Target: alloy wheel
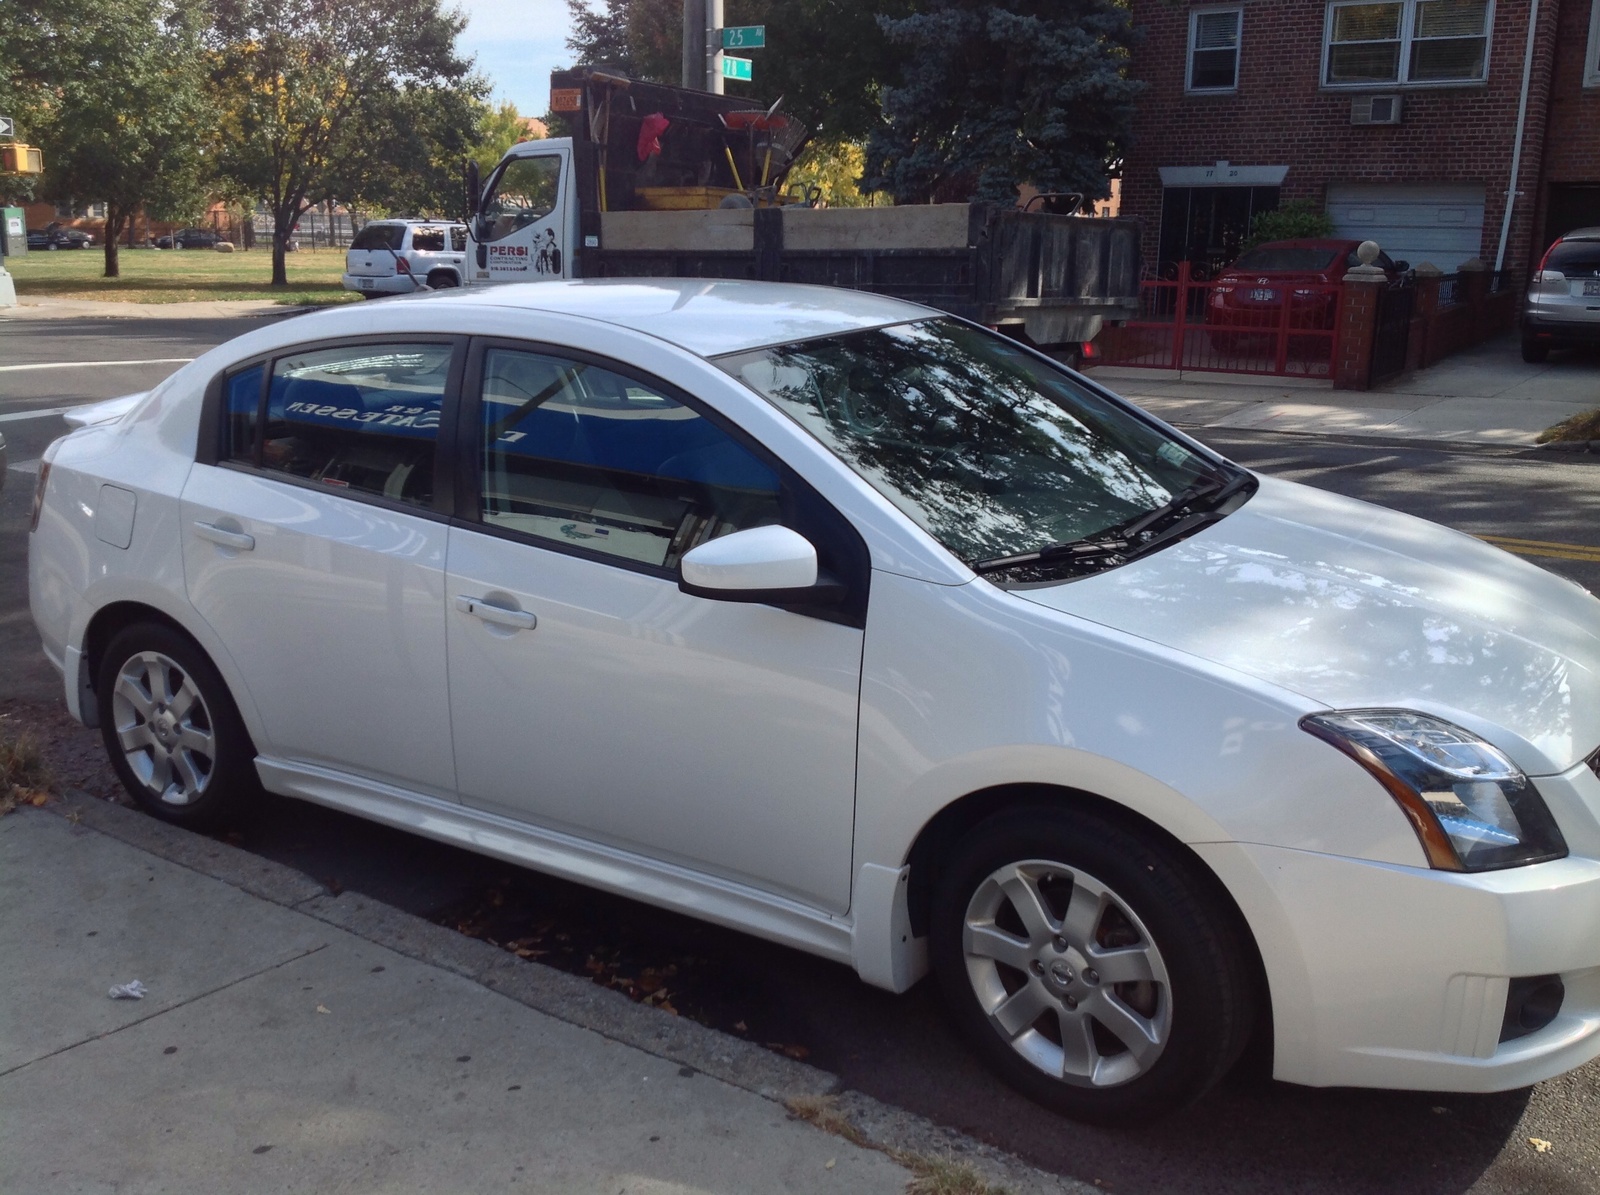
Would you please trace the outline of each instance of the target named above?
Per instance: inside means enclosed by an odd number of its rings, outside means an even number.
[[[216,765],[216,735],[208,707],[192,677],[175,661],[161,652],[146,650],[129,657],[118,672],[110,700],[116,739],[135,777],[152,796],[169,805],[186,806],[199,799],[207,789]]]

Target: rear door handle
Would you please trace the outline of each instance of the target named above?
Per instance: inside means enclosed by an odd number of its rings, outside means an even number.
[[[194,525],[197,534],[202,538],[218,545],[240,551],[249,551],[255,547],[255,538],[249,534],[229,530],[204,521],[197,521]]]
[[[455,600],[456,608],[485,622],[513,629],[534,629],[537,624],[536,616],[532,612],[508,609],[488,603],[484,598],[458,594]]]

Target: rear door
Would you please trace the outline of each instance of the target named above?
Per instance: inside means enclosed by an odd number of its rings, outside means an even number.
[[[181,498],[184,568],[189,600],[225,644],[260,716],[267,740],[256,745],[264,754],[320,765],[449,798],[454,794],[444,639],[445,514],[435,501],[435,458],[441,416],[459,374],[461,347],[447,338],[384,339],[306,346],[232,372],[211,397],[218,433],[201,451]]]

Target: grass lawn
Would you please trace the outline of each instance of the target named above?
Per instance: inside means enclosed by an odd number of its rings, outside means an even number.
[[[295,305],[337,303],[360,298],[340,285],[345,253],[343,249],[302,250],[286,255],[288,288],[271,287],[271,249],[263,247],[228,254],[207,250],[174,250],[122,249],[119,254],[120,278],[105,279],[103,248],[96,246],[85,250],[37,251],[5,260],[19,296],[49,296],[70,299],[143,303],[168,303],[205,300],[241,300],[264,299]]]

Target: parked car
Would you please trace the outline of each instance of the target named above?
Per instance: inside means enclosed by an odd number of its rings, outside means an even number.
[[[53,223],[42,230],[29,230],[26,235],[28,250],[85,249],[91,247],[94,242],[93,235],[78,229],[65,227]]]
[[[343,288],[369,295],[406,294],[425,289],[443,289],[461,286],[467,239],[466,225],[442,221],[388,220],[370,222],[356,233],[347,254]]]
[[[1600,227],[1588,227],[1569,232],[1555,241],[1543,257],[1530,285],[1523,321],[1522,358],[1529,363],[1543,362],[1551,349],[1600,344]]]
[[[1233,351],[1243,342],[1277,334],[1288,304],[1289,328],[1299,330],[1332,330],[1338,307],[1338,288],[1346,271],[1360,264],[1357,251],[1362,241],[1346,239],[1310,238],[1263,243],[1245,252],[1215,277],[1206,307],[1205,324],[1229,330],[1208,333],[1213,346],[1220,351]],[[1396,279],[1409,269],[1409,262],[1395,261],[1380,251],[1374,263]]]
[[[157,249],[205,249],[214,248],[223,239],[215,230],[200,228],[183,228],[171,234],[156,238],[154,244]]]
[[[114,768],[139,806],[179,825],[217,825],[270,789],[783,942],[852,966],[867,983],[903,992],[930,968],[958,1023],[992,1066],[1030,1096],[1086,1120],[1133,1122],[1201,1096],[1259,1035],[1279,1080],[1479,1092],[1523,1087],[1600,1054],[1600,603],[1576,585],[1470,537],[1398,513],[1249,472],[1019,343],[928,308],[867,293],[762,283],[664,279],[514,285],[276,321],[205,354],[145,395],[73,413],[83,424],[44,453],[29,555],[30,608],[73,715],[100,728]]]

